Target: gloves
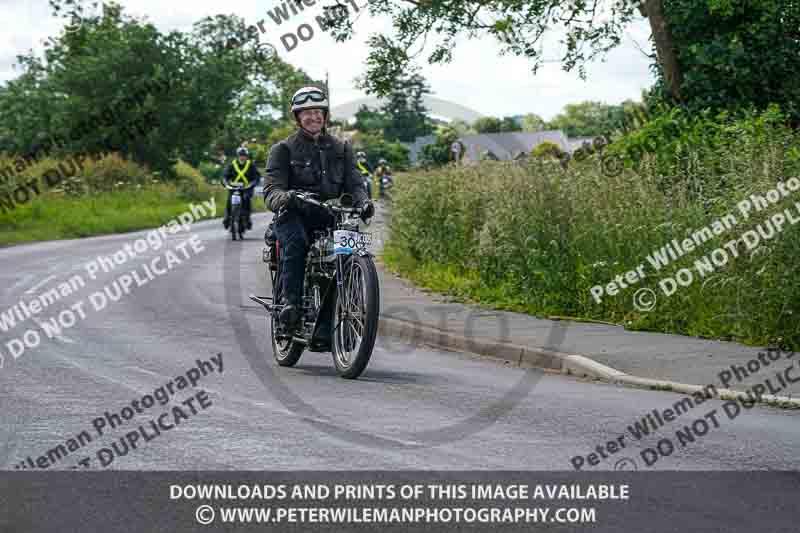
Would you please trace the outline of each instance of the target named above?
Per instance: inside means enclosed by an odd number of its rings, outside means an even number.
[[[361,205],[362,209],[361,220],[365,220],[373,217],[375,213],[375,209],[374,205],[371,201],[367,200]]]
[[[286,198],[284,208],[287,210],[296,210],[300,207],[301,203],[297,197],[296,191],[292,190],[286,192]]]

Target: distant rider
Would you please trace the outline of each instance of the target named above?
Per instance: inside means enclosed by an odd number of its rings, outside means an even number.
[[[379,185],[379,197],[383,200],[385,197],[385,192],[387,184],[390,188],[394,180],[391,178],[391,168],[386,159],[379,159],[378,166],[375,170],[375,176]]]
[[[372,170],[367,160],[366,152],[360,151],[356,153],[356,166],[363,177],[368,197],[372,199]]]
[[[301,315],[306,256],[309,250],[312,231],[330,226],[330,214],[320,208],[304,203],[296,197],[297,192],[315,193],[323,201],[340,197],[345,192],[353,197],[355,207],[363,208],[363,219],[374,216],[374,207],[366,195],[351,146],[328,134],[326,129],[329,113],[327,94],[315,87],[304,87],[295,93],[291,102],[291,109],[298,126],[298,131],[272,147],[269,155],[265,191],[265,201],[270,210],[276,213],[275,228],[281,251],[281,277],[279,281],[285,307],[279,316],[282,326],[288,331],[294,330]]]
[[[239,184],[243,186],[242,205],[247,221],[246,228],[252,229],[251,212],[251,201],[254,189],[261,177],[257,170],[255,165],[250,157],[250,152],[246,147],[242,146],[237,149],[237,154],[238,162],[235,158],[226,168],[223,174],[223,183],[227,186],[235,186]],[[230,225],[230,216],[232,191],[229,190],[223,222],[224,227],[228,229]]]

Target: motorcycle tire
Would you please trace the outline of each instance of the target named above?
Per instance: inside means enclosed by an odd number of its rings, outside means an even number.
[[[232,206],[230,231],[231,231],[232,240],[235,241],[237,240],[237,235],[241,235],[241,225],[240,217],[241,207],[238,205]]]
[[[269,319],[270,325],[273,355],[278,365],[284,367],[292,367],[298,362],[305,348],[303,344],[297,342],[291,339],[277,339],[277,319],[276,314],[272,312]],[[281,275],[280,265],[273,279],[273,302],[280,302],[280,293],[279,282]]]
[[[377,270],[371,256],[352,255],[344,262],[342,293],[337,292],[334,297],[334,315],[331,326],[331,346],[334,365],[338,374],[345,379],[354,379],[360,376],[366,368],[373,351],[378,329],[380,305],[380,294]],[[356,318],[340,318],[353,316]]]

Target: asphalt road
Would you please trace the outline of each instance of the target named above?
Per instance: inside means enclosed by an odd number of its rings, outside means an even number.
[[[92,468],[140,470],[441,469],[572,470],[575,456],[583,456],[583,470],[648,469],[640,451],[667,437],[676,449],[648,468],[655,470],[800,469],[798,413],[757,406],[730,420],[719,401],[705,401],[639,442],[627,428],[655,409],[663,412],[685,397],[673,393],[622,388],[517,368],[467,354],[447,353],[381,338],[365,375],[354,382],[336,377],[329,354],[305,354],[295,369],[278,368],[273,362],[264,312],[246,297],[249,293],[270,294],[261,258],[263,228],[268,215],[258,215],[256,228],[244,242],[231,242],[218,220],[195,224],[191,231],[168,236],[172,248],[196,233],[201,251],[187,243],[167,271],[96,312],[89,297],[125,273],[137,269],[140,279],[148,279],[144,266],[160,255],[159,270],[168,265],[164,249],[150,250],[92,279],[86,266],[98,256],[111,254],[143,237],[146,232],[0,249],[0,314],[21,301],[29,302],[75,275],[86,284],[0,335],[4,365],[0,372],[0,463],[10,470],[35,461],[60,444],[73,446],[65,456],[45,460],[48,468],[71,468],[83,460]],[[152,406],[111,428],[115,413],[170,383],[170,404]],[[83,308],[74,307],[75,323],[49,339],[40,325],[80,302]],[[7,344],[28,330],[39,332],[41,343],[14,358]],[[118,441],[141,424],[151,440],[139,437],[134,450]],[[681,442],[675,432],[699,419],[707,422],[695,424],[694,442]],[[589,454],[599,445],[604,451],[591,466]],[[626,445],[611,452],[607,442],[620,440]],[[195,386],[181,387],[181,376],[195,379]],[[106,422],[101,436],[96,428],[98,416]],[[163,421],[162,431],[154,436],[155,419]],[[202,376],[195,361],[208,361]],[[221,353],[222,371],[211,366]],[[81,431],[90,436],[92,442],[78,441]],[[71,323],[69,313],[61,315],[65,325]],[[201,393],[191,404],[179,402]]]

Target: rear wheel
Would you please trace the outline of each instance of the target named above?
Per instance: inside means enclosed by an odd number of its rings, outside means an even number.
[[[299,360],[304,350],[305,346],[297,342],[290,338],[278,338],[278,333],[279,327],[275,311],[270,312],[270,324],[272,344],[274,357],[279,366],[290,367],[295,365]],[[273,304],[277,304],[281,298],[279,281],[281,276],[280,262],[278,268],[273,279]]]
[[[364,371],[371,357],[377,335],[379,312],[379,290],[377,270],[371,257],[354,255],[346,260],[342,274],[343,280],[341,294],[337,291],[334,304],[334,319],[332,323],[332,351],[334,364],[340,376],[349,379],[355,379]]]
[[[277,319],[273,313],[270,318],[270,323],[272,335],[272,346],[275,359],[279,366],[290,367],[295,365],[299,360],[304,350],[304,345],[288,338],[278,339],[276,336],[278,329]]]

